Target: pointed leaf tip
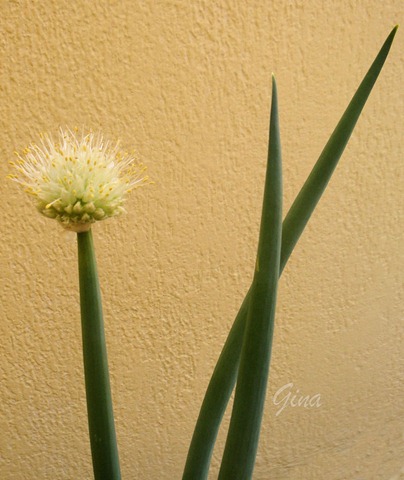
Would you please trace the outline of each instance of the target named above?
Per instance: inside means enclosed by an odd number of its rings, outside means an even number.
[[[392,42],[399,27],[399,24],[396,24],[391,31],[388,37],[387,36],[386,44],[390,39],[390,43]]]
[[[272,95],[273,97],[277,95],[277,87],[275,75],[272,72]]]

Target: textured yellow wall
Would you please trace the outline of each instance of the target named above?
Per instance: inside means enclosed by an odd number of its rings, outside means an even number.
[[[125,145],[136,147],[156,184],[131,195],[125,217],[96,225],[94,232],[102,287],[119,446],[124,479],[179,479],[202,396],[222,345],[250,281],[254,263],[265,167],[271,71],[276,73],[279,88],[284,161],[285,206],[287,210],[359,82],[391,28],[404,20],[403,0],[279,1],[133,0],[87,2],[83,0],[0,1],[0,146],[1,186],[0,321],[1,377],[0,479],[91,479],[82,370],[75,237],[63,234],[56,223],[40,217],[18,187],[4,179],[14,149],[21,149],[43,131],[55,131],[59,125],[82,125],[121,138]],[[327,191],[283,275],[280,289],[268,400],[254,479],[260,480],[361,480],[396,480],[404,476],[403,343],[403,178],[403,119],[404,35],[399,29],[392,51],[348,148]],[[286,407],[279,415],[271,397],[288,382],[303,395],[321,394],[321,408]],[[217,472],[224,433],[214,457],[212,480]]]

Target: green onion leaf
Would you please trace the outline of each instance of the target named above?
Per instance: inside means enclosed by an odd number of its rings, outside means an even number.
[[[274,325],[281,246],[282,222],[282,176],[276,81],[273,77],[273,84],[268,161],[258,249],[255,272],[252,284],[247,317],[232,415],[219,476],[219,480],[240,480],[250,478],[254,466],[265,400]]]
[[[297,197],[283,223],[280,269],[281,274],[296,244],[327,185],[349,139],[364,106],[387,57],[398,27],[397,25],[390,33],[369,70],[360,85],[320,156],[311,173]],[[207,479],[212,454],[221,422],[236,381],[251,291],[251,287],[241,306],[216,365],[206,392],[200,411],[190,446],[183,475],[183,480],[203,480]]]

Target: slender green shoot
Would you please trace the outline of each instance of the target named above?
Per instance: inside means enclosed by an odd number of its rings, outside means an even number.
[[[111,395],[102,310],[101,297],[92,236],[91,230],[77,234],[81,313],[83,350],[85,381],[89,429],[93,466],[95,480],[121,480]]]
[[[398,27],[397,25],[390,33],[347,108],[320,156],[311,173],[297,197],[283,223],[280,269],[281,274],[294,248],[330,179],[335,168],[347,144],[358,119],[386,59]],[[203,480],[207,479],[212,454],[221,422],[236,381],[251,291],[251,287],[240,308],[217,363],[208,386],[200,411],[190,446],[183,475],[183,480]]]
[[[265,401],[273,335],[281,248],[282,220],[282,177],[277,92],[275,79],[273,77],[272,104],[271,109],[269,151],[257,259],[251,291],[247,317],[232,415],[219,476],[219,480],[240,480],[250,478],[254,467]]]

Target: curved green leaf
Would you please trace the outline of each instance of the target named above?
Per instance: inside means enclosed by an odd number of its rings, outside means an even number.
[[[370,93],[386,59],[398,27],[397,25],[390,33],[339,122],[302,189],[297,197],[283,223],[280,273],[282,272],[315,207],[328,183],[348,141]],[[212,454],[220,424],[235,384],[236,380],[243,337],[251,291],[251,287],[236,317],[213,373],[202,404],[190,446],[183,475],[183,480],[203,480],[207,478]]]

